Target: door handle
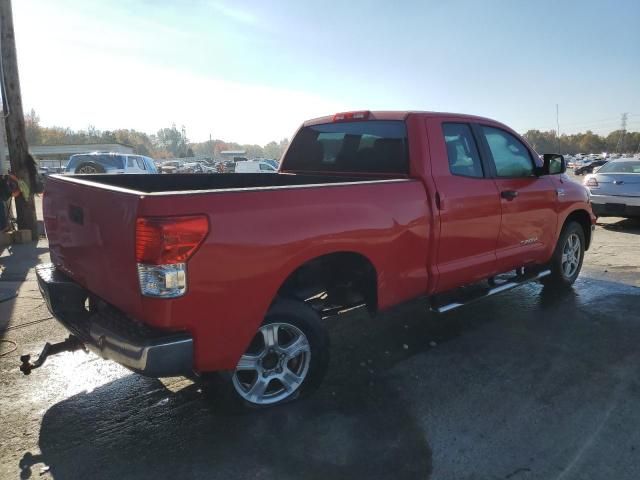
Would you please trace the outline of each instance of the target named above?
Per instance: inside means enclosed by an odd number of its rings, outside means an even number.
[[[518,196],[518,192],[514,190],[506,190],[501,192],[501,197],[508,200],[512,200],[516,198]]]

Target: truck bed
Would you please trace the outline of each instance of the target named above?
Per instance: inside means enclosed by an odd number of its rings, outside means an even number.
[[[226,174],[172,174],[150,175],[108,175],[103,174],[93,175],[60,176],[55,175],[51,178],[62,179],[79,183],[91,184],[96,187],[104,186],[112,189],[127,190],[139,193],[156,194],[221,190],[254,189],[303,186],[329,184],[380,181],[389,180],[390,176],[355,176],[298,174],[282,173],[275,174],[247,173],[230,173]]]
[[[381,309],[423,293],[427,282],[427,263],[430,217],[423,184],[419,180],[406,178],[320,175],[281,174],[217,174],[103,175],[51,176],[46,182],[43,210],[53,264],[80,286],[129,316],[151,327],[172,331],[188,331],[196,338],[224,338],[225,348],[210,349],[206,341],[195,344],[195,367],[201,371],[233,368],[278,291],[290,274],[310,260],[336,252],[354,252],[370,260],[378,275],[377,307]],[[207,215],[210,227],[209,235],[188,263],[189,286],[186,296],[173,299],[150,298],[140,295],[136,258],[136,218]]]

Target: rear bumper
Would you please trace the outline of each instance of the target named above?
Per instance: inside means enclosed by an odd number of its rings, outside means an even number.
[[[619,196],[605,195],[595,195],[592,193],[590,197],[593,211],[598,217],[607,216],[640,216],[640,197]]]
[[[191,373],[193,368],[193,339],[189,334],[181,332],[175,333],[152,328],[127,317],[112,307],[105,305],[95,311],[88,311],[84,304],[90,293],[50,264],[36,266],[37,277],[40,290],[52,315],[89,349],[103,358],[112,360],[136,372],[153,377],[161,377],[183,375]]]

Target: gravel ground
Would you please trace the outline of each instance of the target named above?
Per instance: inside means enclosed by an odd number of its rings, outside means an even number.
[[[372,319],[360,312],[331,321],[332,361],[327,380],[315,395],[304,401],[269,410],[231,414],[212,392],[181,378],[156,380],[140,377],[90,354],[70,353],[51,358],[45,367],[24,378],[17,370],[19,353],[39,351],[45,341],[63,340],[66,332],[49,317],[34,280],[33,266],[48,259],[46,243],[15,246],[0,257],[0,289],[17,289],[18,298],[0,303],[0,338],[18,343],[16,350],[0,357],[0,478],[207,478],[314,479],[341,478],[527,479],[640,478],[640,387],[638,342],[640,334],[640,222],[608,218],[599,223],[592,249],[587,254],[582,276],[571,291],[559,295],[532,284],[439,317],[428,313],[423,301],[414,301]],[[0,343],[0,353],[11,350],[11,343]]]

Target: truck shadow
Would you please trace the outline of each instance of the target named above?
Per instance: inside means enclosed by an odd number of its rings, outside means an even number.
[[[243,478],[333,478],[424,478],[429,478],[431,471],[431,450],[416,422],[402,405],[401,399],[381,381],[373,384],[365,379],[352,378],[347,382],[334,378],[315,395],[306,400],[266,410],[231,413],[209,398],[196,383],[173,393],[159,381],[130,374],[90,392],[78,394],[55,405],[46,412],[42,421],[39,442],[41,455],[26,454],[20,462],[21,478],[32,477],[35,463],[44,462],[55,478]]]

